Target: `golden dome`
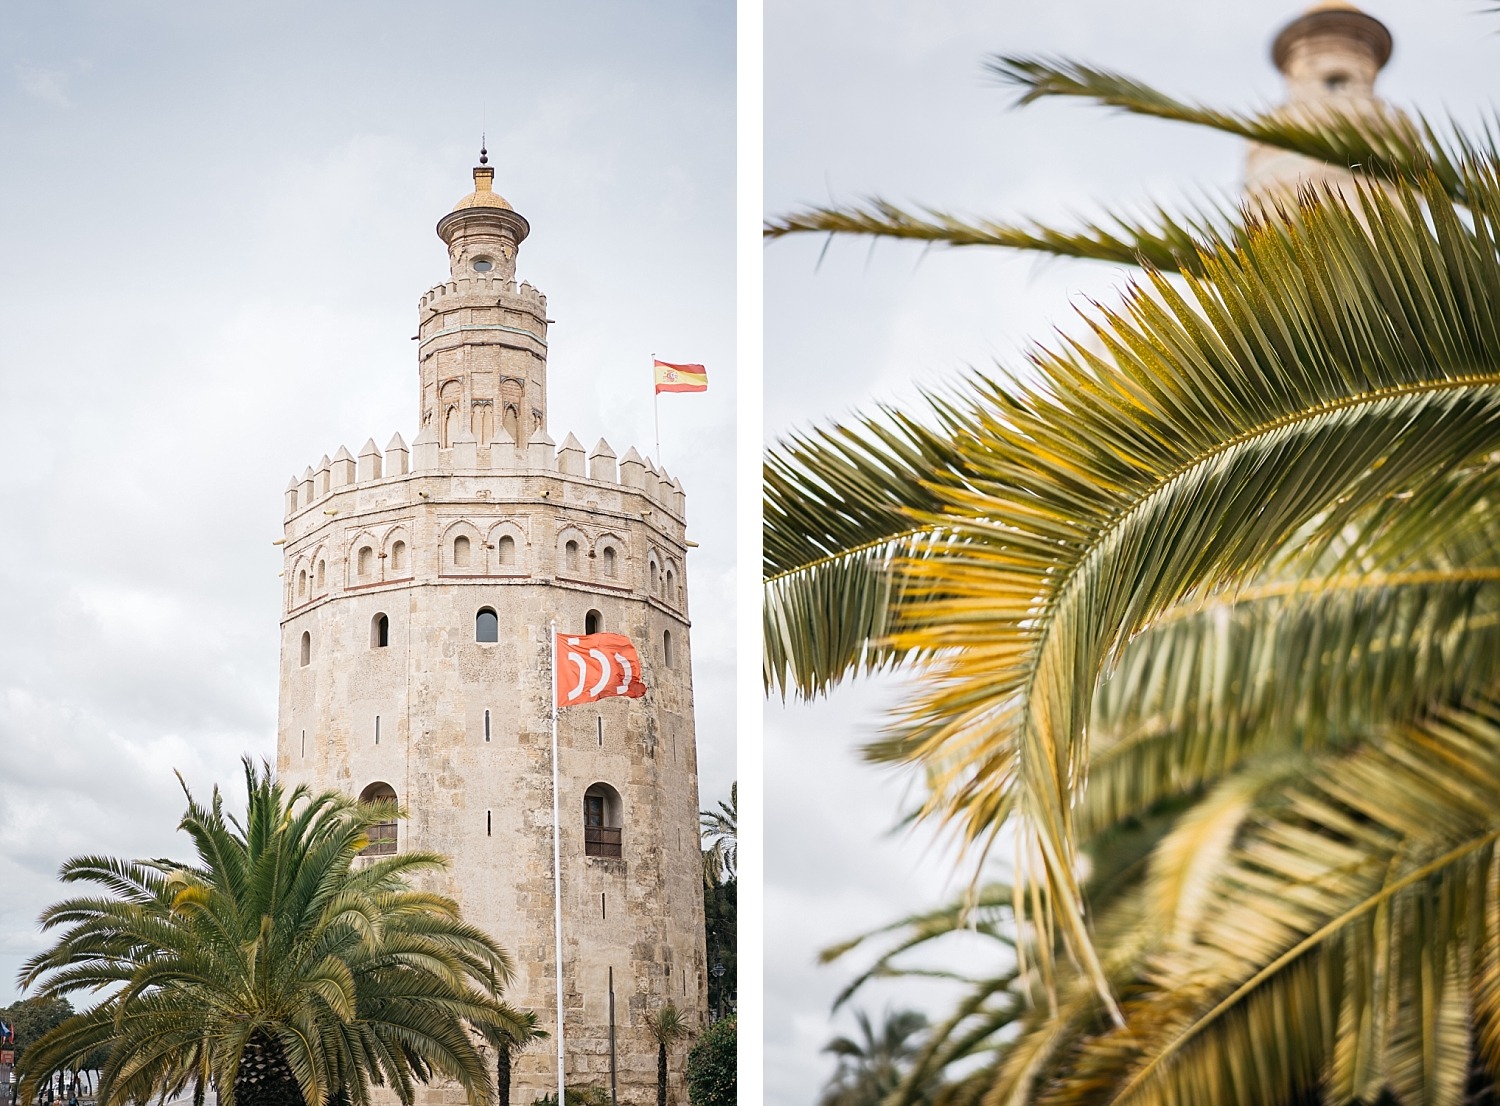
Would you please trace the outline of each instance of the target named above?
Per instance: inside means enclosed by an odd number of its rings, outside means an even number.
[[[458,201],[452,210],[456,211],[473,208],[495,208],[513,212],[512,206],[499,194],[492,190],[494,168],[483,164],[474,168],[473,173],[475,188],[473,192]]]

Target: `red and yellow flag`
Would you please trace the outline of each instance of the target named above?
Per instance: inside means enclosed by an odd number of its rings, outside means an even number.
[[[558,707],[578,705],[616,696],[640,698],[648,689],[641,677],[641,663],[634,647],[626,635],[610,633],[597,633],[590,635],[557,634],[555,640],[556,690]]]
[[[702,364],[676,364],[654,360],[655,390],[657,394],[664,392],[701,392],[707,389],[706,369]]]

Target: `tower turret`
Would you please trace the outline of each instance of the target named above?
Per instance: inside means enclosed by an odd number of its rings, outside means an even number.
[[[1378,74],[1392,56],[1393,38],[1383,23],[1344,0],[1320,0],[1280,31],[1272,43],[1271,58],[1285,78],[1286,103],[1277,111],[1287,116],[1315,122],[1332,114],[1367,118],[1381,126],[1408,125],[1403,116],[1380,100],[1373,88]],[[1247,157],[1246,192],[1251,199],[1287,199],[1308,183],[1342,187],[1353,183],[1354,175],[1348,171],[1269,146],[1252,144]]]
[[[515,284],[516,253],[530,231],[529,223],[493,188],[494,170],[482,144],[479,164],[473,168],[474,189],[437,223],[436,232],[449,250],[450,280],[431,289],[420,301],[418,338],[422,429],[431,431],[444,451],[471,434],[480,447],[507,441],[512,448],[523,448],[535,433],[546,430],[546,379],[547,319],[545,298],[528,283]]]

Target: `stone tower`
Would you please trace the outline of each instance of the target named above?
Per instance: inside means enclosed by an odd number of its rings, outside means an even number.
[[[657,1053],[644,1021],[669,1001],[700,1023],[707,1002],[682,489],[632,448],[620,458],[602,438],[589,452],[570,433],[557,448],[546,427],[547,300],[529,284],[514,282],[516,258],[530,226],[492,187],[493,173],[482,150],[473,188],[436,226],[448,250],[450,275],[419,300],[418,361],[421,428],[409,449],[398,433],[382,451],[368,440],[355,458],[343,447],[292,479],[286,491],[278,769],[285,781],[337,789],[363,799],[395,796],[409,817],[378,829],[370,851],[431,850],[453,858],[435,884],[515,957],[517,973],[506,1000],[534,1011],[550,1033],[555,1025],[549,630],[628,634],[640,654],[649,691],[643,700],[611,699],[561,712],[558,753],[567,1082],[610,1086],[612,1009],[619,1101],[654,1102]],[[554,1087],[556,1042],[549,1039],[516,1058],[511,1099],[523,1106]],[[430,1102],[463,1102],[456,1087],[425,1091]]]
[[[1374,90],[1375,78],[1390,58],[1394,40],[1383,23],[1343,0],[1320,0],[1279,32],[1272,45],[1272,60],[1285,78],[1286,102],[1278,111],[1288,116],[1315,122],[1329,113],[1366,118],[1385,126],[1410,126],[1406,118],[1379,99]],[[1270,201],[1292,199],[1301,185],[1314,184],[1341,187],[1353,184],[1354,176],[1349,171],[1273,147],[1252,143],[1247,157],[1246,194],[1252,200]]]

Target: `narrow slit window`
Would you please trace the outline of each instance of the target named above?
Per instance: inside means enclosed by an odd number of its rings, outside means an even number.
[[[374,721],[374,742],[377,746],[380,742],[380,716],[376,715]]]
[[[607,919],[607,900],[605,892],[601,892],[601,919]]]
[[[670,631],[663,631],[662,640],[664,665],[669,668],[673,666],[674,660],[673,649],[673,645]]]
[[[491,713],[489,709],[485,709],[483,720],[484,740],[488,743],[491,739]]]
[[[306,754],[306,733],[305,729],[301,731],[301,754],[304,758]]]
[[[492,811],[488,810],[486,812],[486,830],[487,836],[492,836]]]

